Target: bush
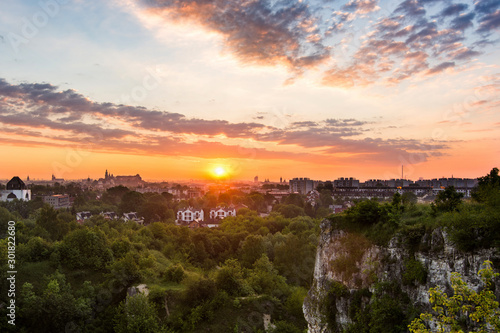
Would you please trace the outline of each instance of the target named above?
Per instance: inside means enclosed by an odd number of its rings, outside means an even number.
[[[185,273],[182,266],[178,264],[179,265],[174,265],[169,267],[165,272],[165,279],[168,281],[172,282],[179,283],[184,279],[185,275]]]
[[[404,265],[405,267],[402,277],[403,284],[408,285],[425,284],[427,279],[427,271],[420,261],[413,258],[406,261]]]

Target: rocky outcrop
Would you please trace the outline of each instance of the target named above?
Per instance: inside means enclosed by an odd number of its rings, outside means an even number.
[[[356,291],[367,290],[373,292],[375,282],[393,282],[399,285],[402,291],[407,294],[414,306],[427,311],[429,307],[428,289],[439,286],[446,291],[451,291],[450,278],[452,272],[458,272],[473,289],[477,290],[482,284],[477,274],[485,260],[500,261],[500,254],[495,249],[487,249],[469,253],[460,252],[450,242],[445,231],[439,228],[432,231],[422,232],[417,238],[410,235],[397,235],[384,247],[374,245],[362,235],[351,233],[333,228],[330,221],[324,220],[321,225],[321,231],[316,258],[313,285],[304,303],[303,310],[311,333],[341,332],[354,319],[349,317],[349,306],[352,301],[352,296]],[[345,290],[341,297],[336,297],[328,310],[324,303],[332,287],[341,285]],[[328,322],[333,323],[337,327],[329,327]],[[497,288],[497,297],[500,292],[500,288]]]

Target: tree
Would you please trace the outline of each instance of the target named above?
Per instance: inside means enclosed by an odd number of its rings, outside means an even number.
[[[466,284],[458,273],[452,273],[451,280],[451,285],[454,291],[454,295],[450,297],[438,287],[429,289],[430,300],[433,312],[432,314],[426,313],[420,315],[420,318],[415,319],[408,327],[411,333],[430,333],[431,331],[426,324],[432,321],[437,325],[437,332],[454,332],[458,333],[469,332],[486,333],[491,331],[489,327],[494,328],[496,332],[500,332],[500,311],[499,304],[492,289],[494,285],[492,283],[494,278],[500,275],[493,272],[491,261],[484,261],[485,268],[480,270],[478,274],[485,286],[480,292],[476,292]]]
[[[283,204],[291,205],[295,205],[302,208],[305,206],[305,202],[303,198],[300,194],[296,193],[292,193],[283,199]]]
[[[167,204],[158,202],[152,202],[148,201],[142,205],[138,211],[139,215],[145,218],[145,223],[157,222],[158,221],[163,221],[169,218],[173,218],[174,216],[173,210],[168,208]]]
[[[75,230],[68,234],[60,245],[59,250],[62,262],[71,268],[92,268],[97,270],[102,269],[112,260],[112,253],[105,235],[101,230],[92,230],[87,228]]]
[[[286,218],[293,218],[299,216],[304,216],[306,215],[304,209],[300,207],[293,204],[288,204],[284,205],[277,205],[275,207],[277,206],[277,212],[278,212]]]
[[[58,216],[58,212],[51,206],[46,204],[41,210],[39,217],[37,218],[36,223],[48,231],[53,241],[54,240],[60,240],[69,232],[70,228],[69,223],[64,221]]]
[[[118,313],[114,318],[115,325],[114,328],[116,333],[137,333],[135,332],[147,333],[166,332],[165,328],[160,321],[157,315],[157,311],[154,306],[154,305],[149,302],[147,297],[141,293],[140,293],[131,297],[127,296],[126,300],[121,303]]]
[[[168,192],[162,192],[161,195],[169,202],[170,202],[174,199],[174,195]]]
[[[25,327],[29,327],[29,331],[44,332],[64,332],[67,324],[72,322],[82,324],[84,320],[90,317],[95,299],[94,289],[88,281],[83,284],[87,294],[75,297],[72,291],[71,286],[66,282],[65,275],[57,271],[55,273],[47,277],[46,287],[42,292],[37,294],[34,290],[33,285],[29,283],[24,283],[21,289],[20,296],[20,317]]]
[[[130,191],[127,187],[120,185],[118,186],[107,189],[103,194],[102,197],[102,201],[106,203],[114,205],[118,205],[121,202],[122,198],[126,193]]]
[[[244,278],[244,273],[243,269],[240,264],[236,259],[228,259],[217,272],[215,277],[215,281],[217,289],[226,291],[229,295],[240,296],[246,296],[250,293],[250,289],[246,282]]]
[[[458,193],[454,187],[455,186],[448,186],[444,191],[440,191],[436,197],[435,202],[431,205],[434,212],[440,211],[443,212],[447,212],[458,211],[461,203],[462,203],[463,193]]]
[[[327,189],[323,189],[325,190],[320,191],[320,198],[321,206],[325,207],[329,207],[329,206],[334,204],[334,202],[331,191]]]
[[[495,167],[491,170],[489,174],[483,177],[478,178],[478,182],[477,186],[472,193],[472,197],[479,202],[483,202],[487,203],[491,205],[498,205],[500,202],[500,180],[499,169]]]
[[[145,201],[145,200],[144,196],[140,193],[135,191],[132,191],[125,193],[122,198],[119,207],[119,213],[137,212]]]
[[[280,275],[265,253],[253,264],[253,270],[248,280],[251,287],[259,294],[263,294],[272,295],[276,297],[280,297],[289,293],[289,288],[284,277]]]
[[[403,193],[402,197],[401,197],[403,205],[406,206],[412,205],[416,204],[418,199],[416,194],[412,192],[406,192],[404,193]]]
[[[265,253],[265,247],[264,242],[262,236],[258,235],[250,234],[245,240],[242,244],[240,248],[241,258],[242,263],[247,267],[249,267],[254,264],[255,261],[260,258],[263,253]]]
[[[361,224],[366,225],[373,225],[383,220],[386,216],[386,212],[382,208],[379,203],[373,200],[366,200],[359,203],[347,210],[346,214],[348,219],[352,222]]]

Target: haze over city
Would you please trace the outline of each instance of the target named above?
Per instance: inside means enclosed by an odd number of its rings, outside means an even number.
[[[124,176],[140,173],[144,179],[202,179],[224,174],[233,179],[309,177],[315,179],[334,179],[341,176],[388,179],[401,177],[401,165],[405,166],[404,176],[410,179],[445,177],[479,177],[499,164],[500,98],[499,38],[500,2],[496,1],[279,1],[66,1],[45,0],[5,2],[0,13],[0,138],[2,158],[0,177],[50,178],[50,174],[67,179],[102,177],[104,168]]]

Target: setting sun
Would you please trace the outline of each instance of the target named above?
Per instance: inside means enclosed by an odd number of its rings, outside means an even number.
[[[226,170],[222,167],[218,167],[214,169],[214,173],[217,177],[221,177],[226,175],[227,174]]]

